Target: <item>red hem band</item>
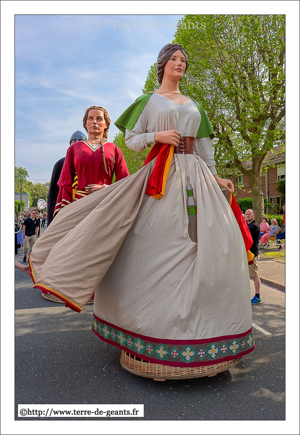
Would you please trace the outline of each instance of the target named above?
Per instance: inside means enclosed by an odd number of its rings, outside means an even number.
[[[65,306],[72,309],[73,310],[80,313],[82,310],[82,308],[76,304],[74,303],[73,303],[65,297],[56,291],[44,286],[40,284],[35,284],[34,287],[39,289],[43,292],[45,293],[49,293],[57,297],[66,303]]]

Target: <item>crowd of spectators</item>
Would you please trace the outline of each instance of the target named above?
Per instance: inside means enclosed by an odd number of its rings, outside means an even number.
[[[30,252],[31,252],[33,245],[40,234],[41,227],[45,229],[47,213],[45,212],[41,213],[41,212],[37,207],[30,210],[19,211],[18,214],[15,214],[15,255],[17,255],[19,250],[23,249],[23,263],[27,262],[27,258],[28,244],[30,247]]]

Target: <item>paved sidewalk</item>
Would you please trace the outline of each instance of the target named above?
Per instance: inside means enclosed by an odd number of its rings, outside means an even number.
[[[280,263],[279,261],[260,259],[258,263],[258,271],[261,282],[263,283],[279,289],[280,290],[285,291],[285,263]]]
[[[260,257],[258,265],[259,271],[259,276],[262,283],[269,285],[278,289],[285,292],[285,264],[275,260],[272,260],[261,258]]]

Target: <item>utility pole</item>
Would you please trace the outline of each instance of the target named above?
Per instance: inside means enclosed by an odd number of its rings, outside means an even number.
[[[20,186],[20,210],[22,213],[22,176],[19,176]]]

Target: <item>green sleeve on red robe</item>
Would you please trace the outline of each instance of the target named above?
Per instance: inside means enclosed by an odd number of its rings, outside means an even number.
[[[135,100],[123,113],[116,121],[115,124],[123,133],[125,133],[125,129],[129,130],[133,129],[136,122],[142,111],[148,102],[152,94],[147,93],[142,95]],[[197,106],[201,116],[201,120],[199,128],[197,133],[197,137],[212,137],[214,134],[212,127],[208,118],[205,112],[198,102],[193,100]]]

